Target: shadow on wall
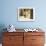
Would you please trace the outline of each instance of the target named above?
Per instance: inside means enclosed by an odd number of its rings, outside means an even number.
[[[0,43],[2,43],[2,36],[4,35],[1,33],[7,31],[3,29],[6,28],[4,24],[0,24]]]

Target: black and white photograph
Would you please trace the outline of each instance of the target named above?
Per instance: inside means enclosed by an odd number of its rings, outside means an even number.
[[[34,21],[35,17],[35,9],[33,8],[19,8],[18,11],[18,20],[21,21]]]

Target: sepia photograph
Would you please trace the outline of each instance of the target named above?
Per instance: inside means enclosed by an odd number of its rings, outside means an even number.
[[[19,8],[18,11],[18,20],[21,21],[34,21],[35,17],[35,12],[34,8]]]

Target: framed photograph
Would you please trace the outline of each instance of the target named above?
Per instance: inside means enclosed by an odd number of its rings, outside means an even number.
[[[35,8],[27,7],[19,7],[18,10],[18,21],[34,21],[35,19]]]

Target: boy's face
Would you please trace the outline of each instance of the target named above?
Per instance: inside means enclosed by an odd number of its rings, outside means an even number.
[[[30,10],[29,9],[25,9],[24,11],[23,9],[23,15],[27,15],[30,14]]]

